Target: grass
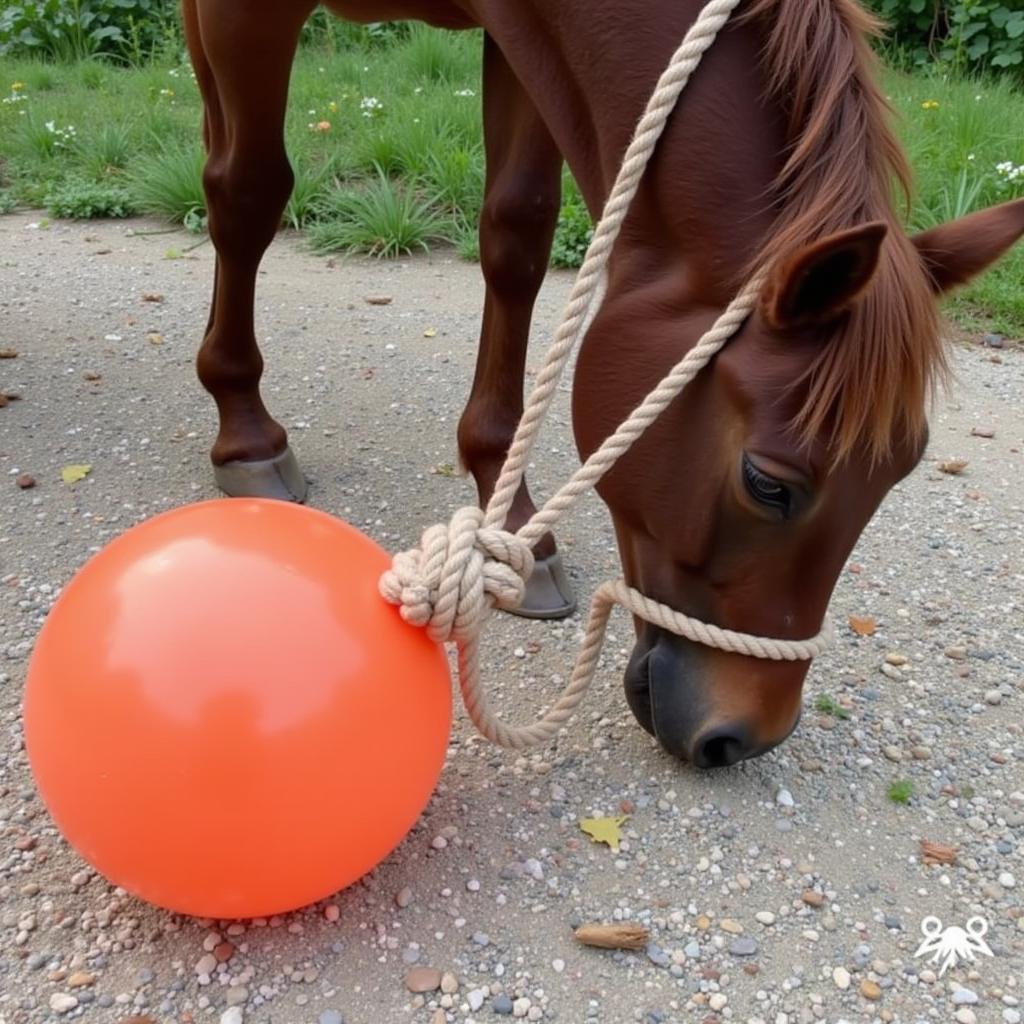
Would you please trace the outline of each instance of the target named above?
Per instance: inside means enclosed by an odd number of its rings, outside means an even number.
[[[814,701],[814,707],[816,711],[841,719],[848,719],[850,715],[849,711],[843,707],[831,696],[827,694],[819,694]]]
[[[446,238],[468,259],[478,259],[476,224],[482,198],[483,154],[480,120],[480,34],[452,33],[415,26],[353,26],[318,13],[311,22],[294,68],[285,132],[297,185],[283,217],[284,224],[306,231],[318,247],[358,248],[392,255]],[[196,227],[204,224],[205,202],[201,189],[200,100],[188,62],[182,53],[176,59],[123,68],[91,59],[63,65],[0,58],[0,207],[45,205],[48,198],[92,184],[127,192],[132,208]],[[1004,83],[949,80],[938,74],[893,72],[887,71],[884,84],[898,115],[898,128],[917,174],[917,187],[907,223],[917,230],[1024,192],[1024,173],[1014,179],[999,165],[1024,166],[1024,95]],[[1024,247],[1019,247],[998,266],[951,301],[949,309],[959,324],[1024,338]],[[551,263],[571,267],[581,259],[593,225],[568,174]]]
[[[896,780],[891,783],[887,791],[888,799],[892,802],[901,805],[908,805],[913,797],[914,791],[913,783],[908,780]]]

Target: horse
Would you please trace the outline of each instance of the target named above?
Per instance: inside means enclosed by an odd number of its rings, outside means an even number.
[[[697,340],[756,271],[765,276],[756,308],[738,333],[601,482],[598,489],[612,516],[625,582],[651,598],[725,629],[800,640],[818,632],[839,574],[857,539],[889,490],[915,467],[926,448],[928,397],[948,374],[937,299],[991,265],[1024,234],[1024,201],[1005,203],[910,236],[900,217],[912,180],[879,86],[870,40],[880,25],[853,0],[747,0],[721,32],[673,113],[636,196],[608,267],[606,295],[583,340],[572,389],[572,422],[578,450],[585,459]],[[487,501],[521,412],[526,348],[533,304],[546,271],[560,203],[561,167],[566,161],[594,218],[598,217],[640,114],[661,71],[702,7],[696,0],[328,0],[330,12],[355,22],[418,20],[444,29],[482,29],[486,181],[479,233],[485,296],[475,377],[457,431],[460,456]],[[218,482],[225,492],[302,500],[306,484],[283,429],[265,408],[258,389],[263,364],[253,330],[254,278],[276,232],[294,180],[282,139],[289,75],[300,32],[316,0],[183,0],[185,33],[202,96],[209,230],[217,255],[209,322],[197,358],[197,374],[219,410],[219,430],[211,454]],[[634,716],[668,753],[702,768],[732,765],[779,745],[798,724],[807,662],[772,662],[703,647],[639,620],[623,686]],[[521,613],[543,618],[570,615],[575,603],[553,536],[541,539]],[[534,510],[524,483],[508,516],[508,528],[518,528]]]

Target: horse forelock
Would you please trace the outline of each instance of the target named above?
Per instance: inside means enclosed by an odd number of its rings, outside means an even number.
[[[826,434],[836,461],[860,449],[874,461],[888,457],[898,443],[913,443],[925,433],[928,395],[948,371],[932,289],[916,250],[904,232],[892,205],[895,185],[909,201],[911,174],[905,155],[890,126],[891,110],[876,81],[877,64],[868,42],[881,25],[853,0],[754,0],[743,17],[760,22],[765,36],[764,62],[772,98],[783,105],[789,124],[789,146],[784,165],[772,186],[772,200],[779,211],[774,227],[751,268],[769,266],[796,248],[839,230],[881,219],[891,226],[872,284],[806,370],[807,399],[794,425],[807,443]]]

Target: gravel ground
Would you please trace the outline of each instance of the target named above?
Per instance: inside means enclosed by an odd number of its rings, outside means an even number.
[[[619,615],[593,693],[555,745],[524,757],[492,749],[459,718],[440,787],[415,830],[375,874],[323,904],[267,921],[219,922],[178,918],[144,905],[92,873],[58,836],[34,791],[21,739],[21,687],[33,640],[60,587],[90,554],[132,523],[186,501],[215,496],[205,454],[214,430],[213,408],[193,378],[193,352],[205,319],[213,256],[208,244],[174,260],[164,256],[182,237],[132,234],[154,223],[38,224],[36,215],[0,217],[0,347],[19,353],[0,362],[0,390],[21,395],[0,411],[0,1024],[60,1019],[302,1024],[487,1022],[497,1015],[561,1022],[802,1021],[1021,1021],[1024,998],[1024,750],[1020,712],[1024,692],[1024,349],[958,345],[956,390],[937,404],[927,461],[888,500],[855,551],[833,603],[841,639],[811,670],[803,724],[779,751],[734,769],[702,774],[665,756],[631,718],[619,688],[632,630]],[[311,503],[350,520],[393,548],[471,497],[470,482],[452,475],[455,425],[471,374],[481,296],[478,270],[445,253],[393,263],[312,258],[293,236],[274,245],[261,278],[258,316],[267,362],[265,393],[313,480]],[[539,624],[501,617],[489,638],[489,678],[501,705],[525,717],[551,697],[570,664],[581,623]],[[612,533],[601,505],[592,498],[560,534],[567,559],[584,592],[616,570]],[[915,954],[927,914],[953,926],[983,915],[992,954],[945,973]],[[580,947],[570,929],[583,921],[640,921],[652,930],[648,949],[620,954]],[[574,460],[563,393],[532,477],[537,492],[564,478]],[[577,826],[583,816],[629,813],[620,851],[592,843]],[[551,277],[537,307],[538,339],[553,325],[570,278]],[[955,846],[955,864],[925,864],[920,840]],[[62,466],[90,462],[92,474],[72,487],[60,481]],[[861,638],[845,625],[850,614],[876,618],[876,634]],[[895,779],[914,783],[906,806],[886,796]],[[968,460],[960,476],[939,471],[942,460]],[[417,979],[432,991],[415,996],[406,985]]]

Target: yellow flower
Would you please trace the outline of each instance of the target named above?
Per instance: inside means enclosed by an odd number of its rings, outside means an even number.
[[[938,109],[940,105],[938,101],[934,100],[927,100],[922,103],[922,108],[926,110],[933,110]]]
[[[337,112],[338,108],[338,104],[332,100],[328,105],[329,110],[333,113]]]
[[[18,92],[24,89],[24,83],[20,81],[16,81],[11,84],[11,92]]]

